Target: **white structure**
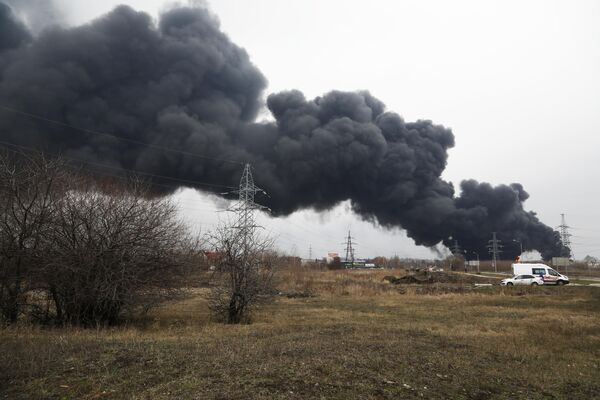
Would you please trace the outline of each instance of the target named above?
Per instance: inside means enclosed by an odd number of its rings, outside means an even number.
[[[514,275],[520,275],[524,274],[529,275],[540,276],[544,280],[544,284],[552,284],[563,285],[569,283],[569,278],[565,275],[563,275],[548,266],[544,264],[538,263],[517,263],[512,265]]]

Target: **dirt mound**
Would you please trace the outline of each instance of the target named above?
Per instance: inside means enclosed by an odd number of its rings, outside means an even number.
[[[392,284],[429,284],[435,282],[434,277],[434,273],[422,272],[410,274],[401,277],[389,276],[384,277],[383,280],[388,282]]]
[[[290,298],[306,298],[315,297],[315,294],[309,291],[300,291],[293,290],[289,291],[281,291],[277,294],[280,296]]]
[[[493,283],[494,279],[490,278],[468,275],[456,273],[420,271],[418,272],[409,274],[401,277],[389,276],[384,277],[383,280],[391,283],[392,284],[424,284],[445,283],[460,284],[483,283]]]
[[[419,274],[417,275],[407,275],[397,279],[396,284],[427,284],[434,283],[434,280],[432,275],[424,274]]]

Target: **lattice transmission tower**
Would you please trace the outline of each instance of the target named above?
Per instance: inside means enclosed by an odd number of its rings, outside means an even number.
[[[451,251],[454,256],[461,256],[463,255],[463,251],[459,245],[458,242],[458,240],[454,240],[454,243],[451,248]]]
[[[492,239],[487,242],[489,243],[487,246],[489,250],[489,251],[492,255],[492,261],[493,267],[495,272],[497,272],[497,263],[499,256],[502,252],[503,245],[501,245],[501,240],[497,239],[496,234],[496,232],[492,232]]]
[[[354,247],[352,246],[356,244],[355,242],[354,242],[350,231],[348,231],[348,235],[344,244],[346,245],[346,254],[345,261],[353,264],[355,259]]]
[[[266,210],[270,211],[270,209],[255,202],[255,197],[256,193],[262,193],[266,195],[266,192],[255,185],[251,169],[251,165],[246,163],[239,185],[239,189],[233,192],[238,194],[238,201],[228,210],[236,213],[236,221],[234,228],[239,230],[239,233],[245,248],[250,242],[254,234],[254,230],[258,227],[255,222],[255,210]]]
[[[573,256],[572,252],[570,239],[572,235],[568,232],[570,227],[566,224],[565,213],[561,214],[561,225],[559,225],[559,229],[561,240],[563,246],[568,249],[571,257]],[[563,256],[563,254],[560,255]]]

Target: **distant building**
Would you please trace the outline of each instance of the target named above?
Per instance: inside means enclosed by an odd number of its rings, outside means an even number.
[[[339,258],[339,253],[335,252],[329,252],[325,258],[324,256],[324,259],[325,263],[330,264],[337,258]]]
[[[377,266],[376,265],[376,264],[369,262],[365,260],[355,260],[354,262],[348,261],[342,261],[342,264],[344,268],[349,269],[367,269],[382,268]]]
[[[350,261],[342,261],[342,264],[345,269],[354,269],[363,268],[365,267],[365,263],[366,262],[362,261],[355,260],[354,262]]]
[[[553,257],[552,260],[552,266],[557,267],[566,267],[570,265],[570,259],[566,257]]]

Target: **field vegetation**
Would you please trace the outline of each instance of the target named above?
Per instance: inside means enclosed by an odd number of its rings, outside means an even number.
[[[387,276],[403,276],[404,270],[356,271],[321,271],[294,268],[279,272],[275,285],[280,293],[274,302],[257,309],[250,324],[221,324],[212,319],[207,301],[209,297],[208,276],[198,273],[185,299],[174,300],[120,326],[86,330],[78,327],[43,328],[22,323],[0,330],[0,398],[13,399],[318,399],[378,399],[417,398],[440,399],[597,399],[600,392],[600,288],[588,287],[541,287],[533,288],[473,287],[472,277],[460,274],[431,284],[395,285],[383,280]]]

